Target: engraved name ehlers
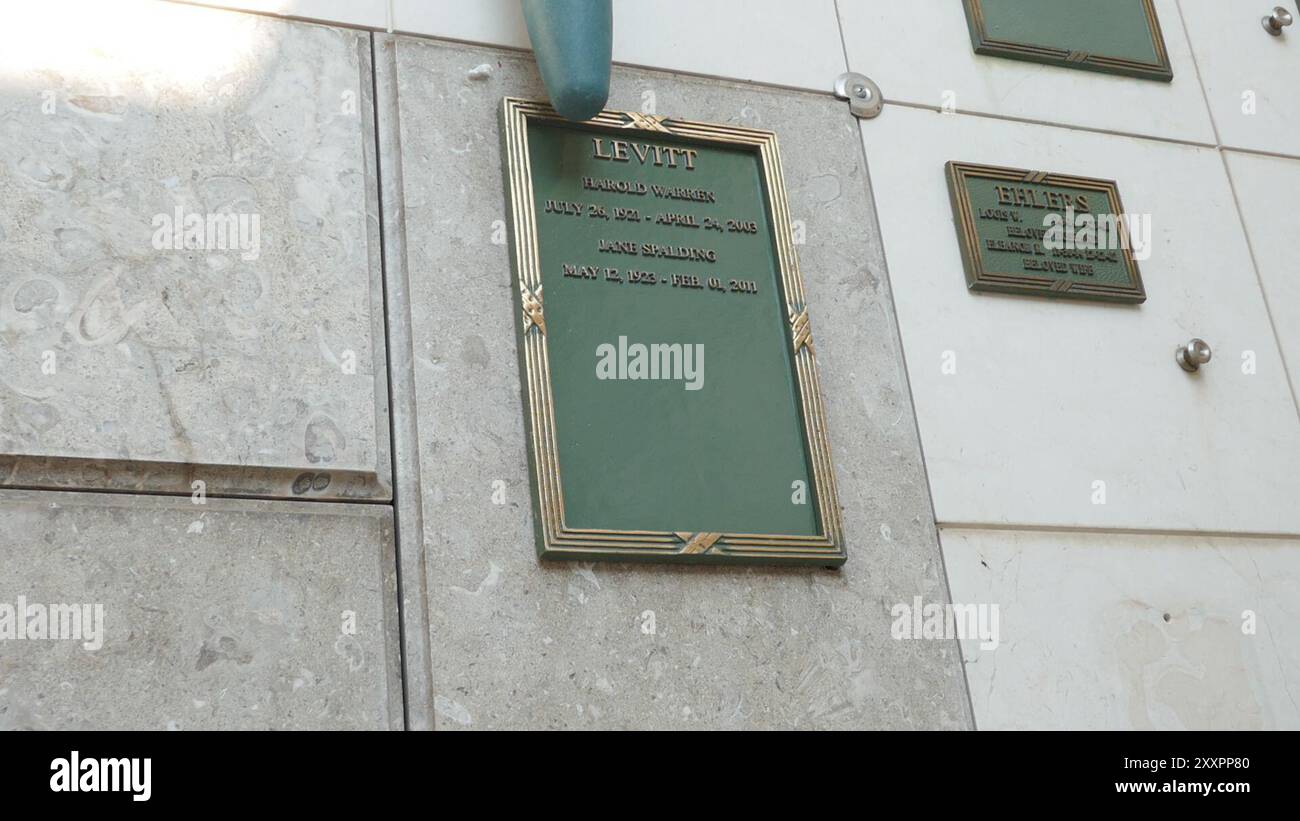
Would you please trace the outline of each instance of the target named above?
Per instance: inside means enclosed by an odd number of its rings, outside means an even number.
[[[1004,223],[1005,238],[985,238],[982,243],[987,252],[1013,254],[1020,257],[1020,269],[1027,273],[1071,274],[1090,278],[1097,274],[1096,263],[1117,264],[1121,262],[1120,252],[1108,249],[1072,249],[1048,248],[1044,241],[1047,229],[1036,215],[1026,225],[1017,209],[1090,214],[1093,208],[1088,194],[1063,192],[1009,184],[994,185],[998,207],[979,208],[975,216],[983,223]]]
[[[999,205],[1013,205],[1030,208],[1060,210],[1072,207],[1078,212],[1091,212],[1091,206],[1087,195],[1073,195],[1052,191],[1042,191],[1032,188],[1007,185],[995,185]]]

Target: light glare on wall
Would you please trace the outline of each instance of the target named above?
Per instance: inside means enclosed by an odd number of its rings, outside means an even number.
[[[154,83],[165,83],[169,89],[196,92],[202,83],[235,70],[252,52],[252,20],[246,15],[200,10],[157,0],[40,0],[5,5],[0,33],[0,83],[12,84],[22,73],[52,71],[69,78],[117,80],[134,77],[147,92]]]

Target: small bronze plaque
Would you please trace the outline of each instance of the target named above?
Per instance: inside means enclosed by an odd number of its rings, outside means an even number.
[[[631,112],[605,111],[585,123],[567,122],[545,104],[507,97],[502,107],[504,158],[519,312],[516,316],[530,447],[539,554],[546,559],[626,559],[663,562],[840,565],[846,558],[813,337],[773,132]]]
[[[968,286],[972,290],[1141,304],[1146,298],[1130,234],[1131,217],[1124,213],[1116,184],[1111,181],[949,161],[946,170]]]
[[[1169,82],[1173,74],[1153,0],[968,0],[964,2],[975,53]]]

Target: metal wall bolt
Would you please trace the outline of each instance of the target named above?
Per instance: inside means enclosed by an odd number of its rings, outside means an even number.
[[[1272,14],[1262,19],[1262,23],[1266,31],[1273,36],[1278,36],[1282,34],[1284,28],[1293,25],[1293,16],[1289,10],[1282,6],[1276,6],[1273,10]]]
[[[861,119],[870,119],[879,115],[883,108],[883,96],[877,84],[865,75],[855,72],[847,72],[836,77],[833,93],[837,98],[847,100],[852,114]]]
[[[1181,368],[1188,372],[1198,372],[1201,366],[1211,361],[1212,353],[1209,345],[1203,339],[1195,338],[1176,349],[1176,360]]]

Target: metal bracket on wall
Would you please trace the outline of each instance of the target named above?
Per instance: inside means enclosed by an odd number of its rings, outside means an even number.
[[[834,94],[837,98],[848,100],[852,114],[861,119],[873,119],[881,113],[884,103],[883,96],[877,84],[865,75],[854,72],[846,72],[837,78],[834,85]]]

